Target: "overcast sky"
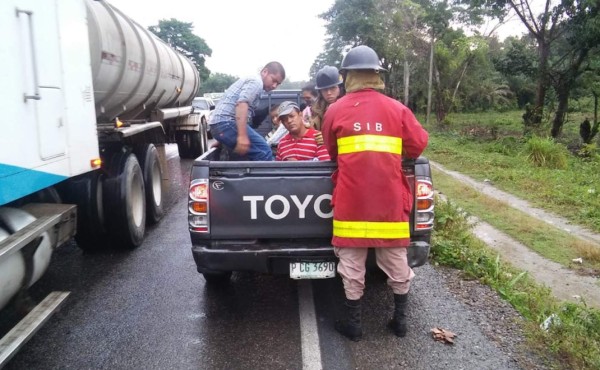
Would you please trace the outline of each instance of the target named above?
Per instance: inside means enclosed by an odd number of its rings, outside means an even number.
[[[287,79],[291,81],[309,80],[309,70],[317,55],[323,51],[325,35],[324,22],[317,16],[333,6],[334,0],[305,0],[301,1],[281,0],[256,0],[252,1],[238,0],[162,0],[158,1],[138,0],[109,0],[107,1],[144,27],[158,24],[158,20],[174,18],[180,21],[193,23],[195,34],[203,38],[212,50],[212,56],[207,59],[206,66],[214,73],[223,73],[240,77],[257,74],[267,62],[275,60],[281,62],[286,70]],[[518,19],[513,19],[497,31],[502,39],[511,34],[523,33],[523,28]],[[490,25],[481,27],[484,33],[489,32]]]
[[[159,1],[137,0],[109,0],[107,1],[144,27],[158,24],[158,20],[174,18],[180,21],[193,23],[195,34],[203,38],[212,50],[212,56],[207,59],[206,65],[213,72],[223,73],[241,77],[257,74],[265,64],[273,60],[281,62],[286,70],[287,79],[293,81],[308,80],[310,68],[317,55],[323,51],[325,31],[324,22],[317,16],[328,10],[335,0],[305,0],[301,1],[279,0],[256,0],[252,1],[236,0],[167,0]]]

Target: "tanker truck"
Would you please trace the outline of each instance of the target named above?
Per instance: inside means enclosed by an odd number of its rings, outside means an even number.
[[[167,174],[165,144],[176,142],[181,153],[194,158],[207,149],[206,131],[190,104],[199,89],[199,75],[192,62],[106,2],[89,0],[40,1],[36,0],[1,0],[0,5],[0,62],[2,73],[0,136],[0,309],[14,305],[45,272],[55,249],[75,237],[78,246],[84,250],[121,249],[135,248],[143,242],[146,224],[157,223],[163,217]],[[69,292],[53,292],[37,306],[0,341],[0,367],[62,303]]]

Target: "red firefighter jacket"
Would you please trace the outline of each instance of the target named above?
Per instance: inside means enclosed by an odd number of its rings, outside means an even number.
[[[408,182],[402,171],[402,155],[416,159],[427,146],[428,135],[409,109],[399,102],[371,89],[363,89],[346,95],[330,106],[325,114],[323,124],[323,135],[325,143],[332,160],[337,160],[338,168],[332,176],[334,187],[332,200],[333,212],[333,232],[332,245],[338,247],[407,247],[410,242],[409,216],[412,205],[412,197]]]

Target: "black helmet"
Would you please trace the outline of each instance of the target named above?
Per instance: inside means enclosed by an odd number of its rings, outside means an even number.
[[[316,89],[319,90],[329,88],[338,85],[342,83],[339,72],[337,68],[333,66],[325,66],[318,71],[316,77]]]
[[[380,66],[379,58],[376,53],[373,49],[369,47],[364,45],[360,45],[351,49],[345,56],[342,61],[341,68],[342,71],[349,70],[366,70],[385,71],[385,69]]]

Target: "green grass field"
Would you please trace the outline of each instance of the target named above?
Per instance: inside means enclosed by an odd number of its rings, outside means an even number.
[[[536,165],[526,139],[522,136],[521,112],[456,114],[449,116],[450,126],[430,125],[426,127],[430,134],[430,143],[424,155],[448,168],[465,174],[481,181],[488,179],[498,188],[527,200],[534,205],[562,216],[576,223],[587,227],[596,232],[600,232],[600,158],[598,154],[585,158],[573,154],[566,148],[573,150],[579,142],[577,134],[578,125],[567,124],[556,148],[550,150],[561,151],[565,159],[564,169]]]

